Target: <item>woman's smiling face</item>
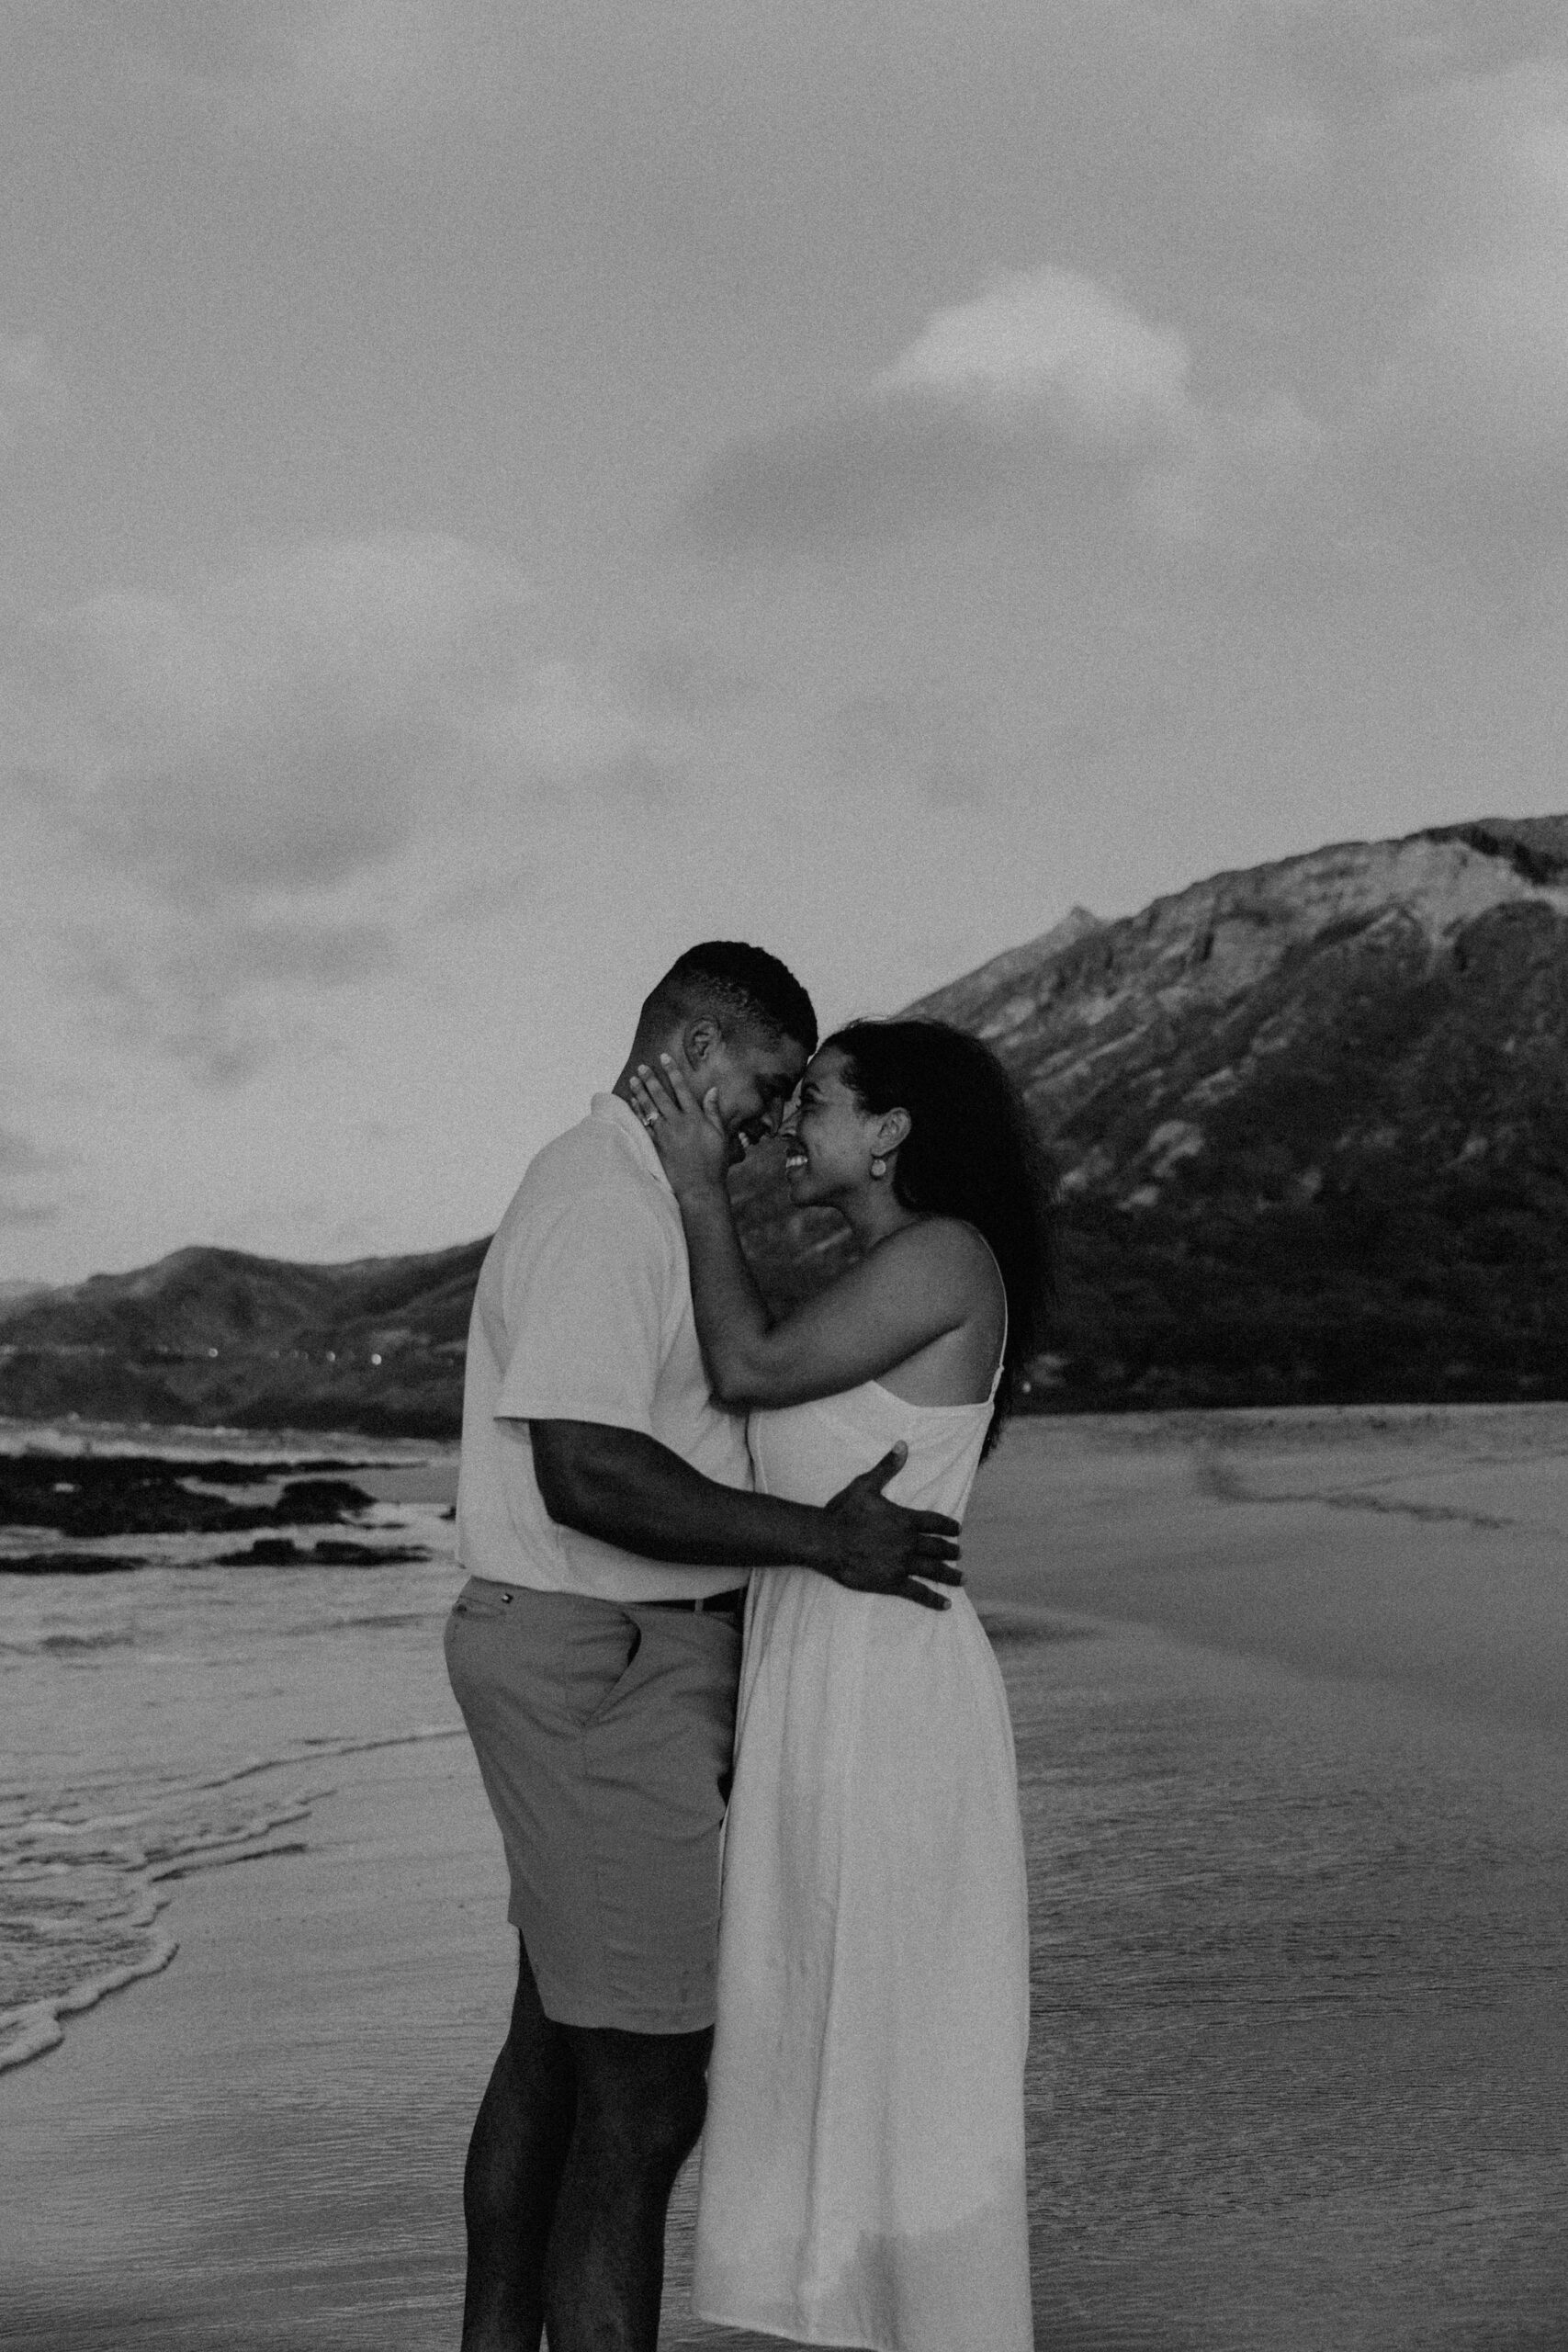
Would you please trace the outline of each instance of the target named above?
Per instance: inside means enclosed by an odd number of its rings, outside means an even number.
[[[868,1182],[876,1130],[884,1124],[882,1116],[863,1110],[848,1079],[848,1060],[840,1049],[828,1046],[811,1060],[801,1081],[797,1111],[785,1122],[786,1144],[785,1170],[792,1198],[800,1204],[828,1201]]]

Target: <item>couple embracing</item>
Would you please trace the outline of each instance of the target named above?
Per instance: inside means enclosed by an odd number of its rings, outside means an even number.
[[[532,1162],[483,1262],[469,1332],[457,1532],[466,1581],[446,1626],[447,1664],[506,1848],[520,1973],[510,2030],[478,2115],[463,2183],[468,2246],[463,2352],[655,2352],[668,2198],[680,2165],[703,2134],[693,2304],[702,2318],[818,2345],[917,2352],[1026,2352],[1031,2342],[1021,2098],[1029,2003],[1026,1891],[1011,1732],[999,1675],[954,1563],[972,1478],[1010,1407],[1014,1368],[1038,1348],[1046,1237],[1043,1170],[1017,1093],[983,1045],[934,1022],[856,1023],[819,1046],[810,998],[777,958],[737,942],[692,948],[652,990],[615,1086]],[[830,1287],[775,1320],[754,1283],[732,1222],[726,1168],[795,1102],[784,1165],[793,1202],[840,1211],[859,1256]]]

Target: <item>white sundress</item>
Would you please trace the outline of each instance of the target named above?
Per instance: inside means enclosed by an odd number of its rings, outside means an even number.
[[[967,1594],[955,1590],[947,1612],[847,1590],[810,1569],[782,1569],[753,1577],[747,1615],[732,1792],[726,1834],[716,2032],[696,2224],[693,2310],[703,2319],[822,2345],[900,2352],[1029,2352],[1032,2342],[1021,2094],[1028,2032],[1027,1894],[1012,1734],[1001,1675]],[[990,1416],[990,1404],[913,1407],[873,1381],[832,1397],[751,1415],[750,1438],[760,1490],[820,1504],[905,1438],[910,1455],[886,1492],[904,1504],[963,1516]]]

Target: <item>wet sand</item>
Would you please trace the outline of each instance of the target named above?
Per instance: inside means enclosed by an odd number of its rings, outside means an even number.
[[[1039,2342],[1072,2352],[1562,2351],[1568,2282],[1559,2222],[1568,2181],[1568,2052],[1556,1853],[1568,1784],[1568,1408],[1522,1413],[1237,1416],[1021,1425],[977,1491],[967,1555],[972,1592],[994,1611],[1017,1714],[1035,1914],[1036,2023],[1030,2094]],[[456,1736],[339,1758],[299,1851],[197,1874],[176,1885],[164,1920],[181,1945],[173,1966],[73,2022],[60,2049],[0,2079],[0,2260],[6,2345],[21,2352],[296,2352],[455,2345],[460,2289],[462,2149],[509,2002],[512,1958],[498,1849],[466,1741]],[[691,2179],[672,2211],[664,2346],[761,2345],[685,2319]],[[454,1723],[434,1643],[425,1721]]]
[[[332,2347],[456,2346],[461,2299],[461,2170],[467,2137],[510,2006],[514,1962],[498,1849],[467,1740],[460,1734],[341,1759],[339,1788],[313,1808],[308,1849],[192,1876],[165,1914],[180,1949],[169,1970],[71,2022],[65,2042],[45,2059],[0,2078],[0,2261],[6,2352],[332,2352]],[[666,2343],[762,2343],[685,2323],[694,2180],[688,2170],[672,2206]]]
[[[72,2022],[62,2048],[0,2081],[0,2121],[9,2192],[0,2204],[0,2274],[7,2280],[7,2343],[29,2348],[169,2347],[410,2346],[456,2341],[450,2315],[462,2224],[457,2200],[464,2137],[510,1996],[506,1929],[495,1911],[488,1823],[465,1743],[457,1736],[347,1758],[337,1792],[313,1809],[309,1850],[197,1875],[176,1889],[164,1919],[181,1948],[164,1973]]]
[[[1092,1418],[1023,1425],[1011,1433],[992,1481],[977,1488],[970,1523],[976,1589],[1148,1628],[1209,1649],[1270,1661],[1298,1673],[1378,1688],[1559,1743],[1568,1736],[1568,1405],[1533,1408],[1402,1408]]]

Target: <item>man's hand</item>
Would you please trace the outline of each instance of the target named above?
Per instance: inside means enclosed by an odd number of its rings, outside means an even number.
[[[752,1569],[809,1566],[850,1589],[898,1595],[928,1607],[949,1606],[931,1583],[960,1584],[956,1522],[934,1513],[907,1510],[886,1499],[880,1489],[908,1458],[902,1443],[822,1508],[734,1488],[710,1480],[644,1432],[587,1422],[538,1419],[528,1427],[534,1470],[547,1512],[554,1521],[652,1561]]]
[[[887,1499],[882,1490],[907,1460],[908,1447],[901,1442],[874,1466],[849,1483],[822,1508],[832,1525],[832,1556],[817,1564],[835,1581],[851,1589],[905,1598],[929,1608],[946,1609],[951,1605],[946,1596],[931,1589],[932,1584],[960,1585],[958,1521],[933,1512],[908,1510]]]
[[[710,1087],[699,1103],[671,1055],[660,1056],[660,1072],[642,1063],[627,1079],[632,1105],[651,1136],[673,1192],[679,1199],[714,1188],[722,1193],[733,1149],[718,1105],[718,1089]]]

